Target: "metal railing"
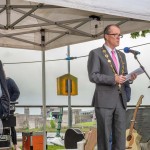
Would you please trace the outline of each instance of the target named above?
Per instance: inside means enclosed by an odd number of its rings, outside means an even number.
[[[19,108],[23,108],[25,107],[34,108],[32,107],[36,108],[40,108],[44,106],[40,105],[22,105],[18,104],[14,107]],[[46,108],[53,107],[63,107],[64,108],[69,106],[67,105],[46,105]],[[70,107],[77,107],[75,108],[79,107],[88,108],[86,107],[91,107],[95,108],[93,106],[89,105],[73,105]],[[141,108],[145,107],[146,108],[150,108],[150,105],[142,105],[138,106]],[[137,107],[136,106],[136,105],[128,105],[127,108]]]

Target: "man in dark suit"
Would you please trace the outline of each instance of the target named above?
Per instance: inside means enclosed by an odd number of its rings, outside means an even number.
[[[104,30],[104,37],[105,41],[104,45],[100,48],[95,49],[90,52],[88,62],[88,73],[90,81],[96,84],[95,92],[93,97],[92,106],[94,106],[97,120],[97,142],[98,150],[110,150],[110,146],[109,139],[112,132],[112,150],[125,150],[125,141],[126,119],[126,104],[129,99],[130,95],[130,88],[129,83],[126,79],[125,75],[128,73],[127,68],[126,59],[124,53],[121,52],[115,49],[119,46],[120,38],[122,37],[119,26],[115,25],[108,25]],[[133,73],[131,80],[133,80],[137,77]]]
[[[10,99],[7,87],[5,75],[3,68],[2,62],[0,60],[0,118],[3,119],[7,118],[7,116],[9,115],[10,107],[9,109],[10,105]]]

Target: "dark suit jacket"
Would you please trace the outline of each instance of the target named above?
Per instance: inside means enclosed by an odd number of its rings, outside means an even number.
[[[9,109],[10,103],[10,99],[6,83],[6,80],[2,64],[1,60],[0,62],[0,82],[2,90],[2,92],[4,96],[4,98],[0,98],[0,103],[2,111],[1,111],[3,116],[0,116],[1,117],[10,115],[9,114],[10,107]]]
[[[89,55],[88,62],[88,70],[89,80],[94,83],[96,84],[96,86],[92,102],[92,106],[97,107],[109,108],[113,108],[116,107],[117,101],[120,100],[120,94],[118,86],[115,82],[115,79],[114,74],[110,65],[108,62],[108,59],[105,57],[103,52],[101,51],[105,49],[107,54],[112,62],[113,67],[115,68],[115,65],[111,57],[107,51],[104,46],[103,47],[92,50]],[[126,104],[130,96],[129,92],[131,92],[130,87],[128,82],[125,82],[121,87],[121,93],[122,101],[124,108],[126,108]],[[127,74],[127,68],[126,59],[124,53],[117,51],[117,55],[119,52],[125,65],[124,70],[124,75]],[[120,68],[123,68],[122,67],[121,61],[119,55],[118,57],[120,64]],[[126,90],[124,89],[128,88],[128,96],[127,98]],[[120,69],[120,73],[118,74],[121,74],[121,69]]]

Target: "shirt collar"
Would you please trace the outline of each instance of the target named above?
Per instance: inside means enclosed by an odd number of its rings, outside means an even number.
[[[112,49],[108,46],[105,44],[104,45],[107,51],[111,54]],[[116,49],[115,48],[113,49],[116,54]]]

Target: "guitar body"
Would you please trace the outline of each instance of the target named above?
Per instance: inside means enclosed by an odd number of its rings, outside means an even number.
[[[84,135],[81,131],[80,129],[74,128],[75,129],[71,128],[69,130],[68,128],[65,134],[64,143],[66,149],[77,149],[77,142],[82,141],[84,139]]]
[[[93,128],[86,134],[85,139],[86,139],[85,150],[94,150],[95,147],[97,143],[97,128]]]
[[[141,150],[140,143],[141,137],[134,128],[134,126],[136,118],[137,112],[139,107],[142,102],[142,100],[144,96],[142,95],[141,95],[137,103],[136,107],[134,111],[133,117],[131,121],[130,128],[126,130],[126,149],[135,150]]]
[[[134,128],[131,136],[130,133],[129,135],[130,129],[127,129],[126,132],[126,149],[135,150],[141,150],[140,143],[141,137]]]

